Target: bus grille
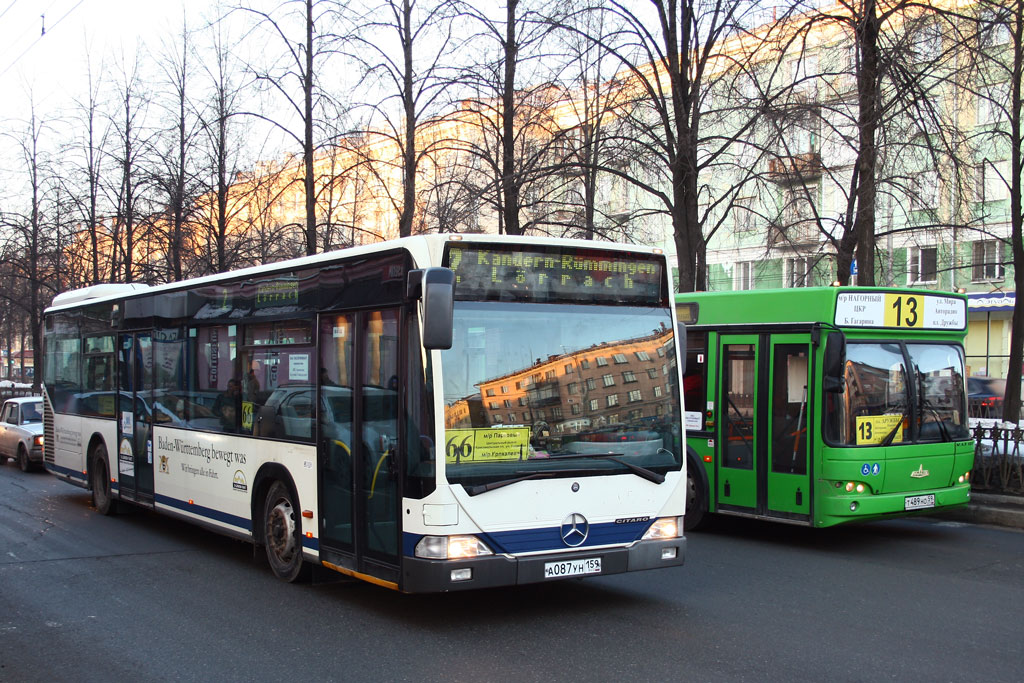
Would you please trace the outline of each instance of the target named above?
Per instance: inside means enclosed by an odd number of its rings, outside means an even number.
[[[48,394],[44,390],[43,394],[44,412],[44,439],[43,452],[44,462],[54,464],[55,462],[55,443],[54,414]]]

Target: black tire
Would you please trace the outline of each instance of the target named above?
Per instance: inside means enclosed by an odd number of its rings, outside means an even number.
[[[708,515],[707,510],[707,498],[702,479],[694,473],[692,463],[688,463],[687,472],[687,492],[686,509],[684,519],[684,530],[689,531],[697,530],[706,523]]]
[[[110,477],[109,462],[105,445],[101,443],[95,446],[90,457],[90,463],[89,472],[93,505],[100,514],[109,516],[116,514],[117,510],[116,502],[113,500]]]
[[[28,454],[23,444],[19,444],[17,455],[17,462],[21,470],[27,473],[33,468],[29,460]]]
[[[294,582],[304,576],[304,565],[302,554],[301,520],[295,497],[288,486],[280,480],[276,480],[270,487],[264,500],[263,513],[263,540],[268,562],[275,576],[284,582]]]

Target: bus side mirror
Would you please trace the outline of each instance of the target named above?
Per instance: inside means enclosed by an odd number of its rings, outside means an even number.
[[[409,288],[414,298],[422,298],[423,331],[423,344],[425,349],[450,349],[453,341],[453,309],[455,276],[453,271],[447,268],[435,267],[420,271],[410,271],[409,276]]]
[[[827,336],[824,359],[823,390],[829,393],[842,393],[845,387],[846,338],[842,332],[830,332]]]

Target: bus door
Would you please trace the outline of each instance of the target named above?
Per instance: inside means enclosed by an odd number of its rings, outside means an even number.
[[[770,335],[769,399],[770,407],[765,413],[768,425],[766,483],[764,489],[768,516],[806,521],[810,520],[811,474],[808,457],[811,420],[809,394],[810,345],[807,335],[776,335]]]
[[[321,555],[324,560],[350,570],[397,583],[401,532],[399,523],[398,456],[398,417],[400,389],[399,328],[401,318],[398,308],[333,315],[322,315],[319,322],[320,348],[319,390],[321,398],[319,451],[320,467],[320,507]]]
[[[755,335],[720,335],[719,366],[721,375],[718,388],[720,395],[718,415],[719,431],[718,437],[719,449],[716,498],[719,510],[755,513],[758,505],[757,469],[759,462],[758,440],[761,430],[757,400],[759,393],[759,337]]]
[[[154,497],[154,487],[152,453],[152,413],[153,357],[151,337],[149,333],[126,333],[120,335],[119,345],[120,377],[120,389],[118,396],[117,420],[118,426],[117,467],[120,496],[124,498],[151,505]]]

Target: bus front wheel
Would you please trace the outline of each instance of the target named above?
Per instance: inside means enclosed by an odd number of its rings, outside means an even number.
[[[108,457],[105,445],[101,443],[96,445],[92,452],[91,463],[89,470],[93,505],[101,515],[112,515],[116,513],[116,507],[112,496]]]
[[[276,577],[287,582],[294,582],[303,574],[302,544],[294,497],[287,485],[279,480],[271,485],[265,498],[263,519],[264,527],[263,538],[268,562]]]
[[[688,531],[695,530],[704,524],[707,513],[707,499],[702,480],[692,472],[692,466],[687,466],[687,492],[686,507],[684,519],[684,529]]]

